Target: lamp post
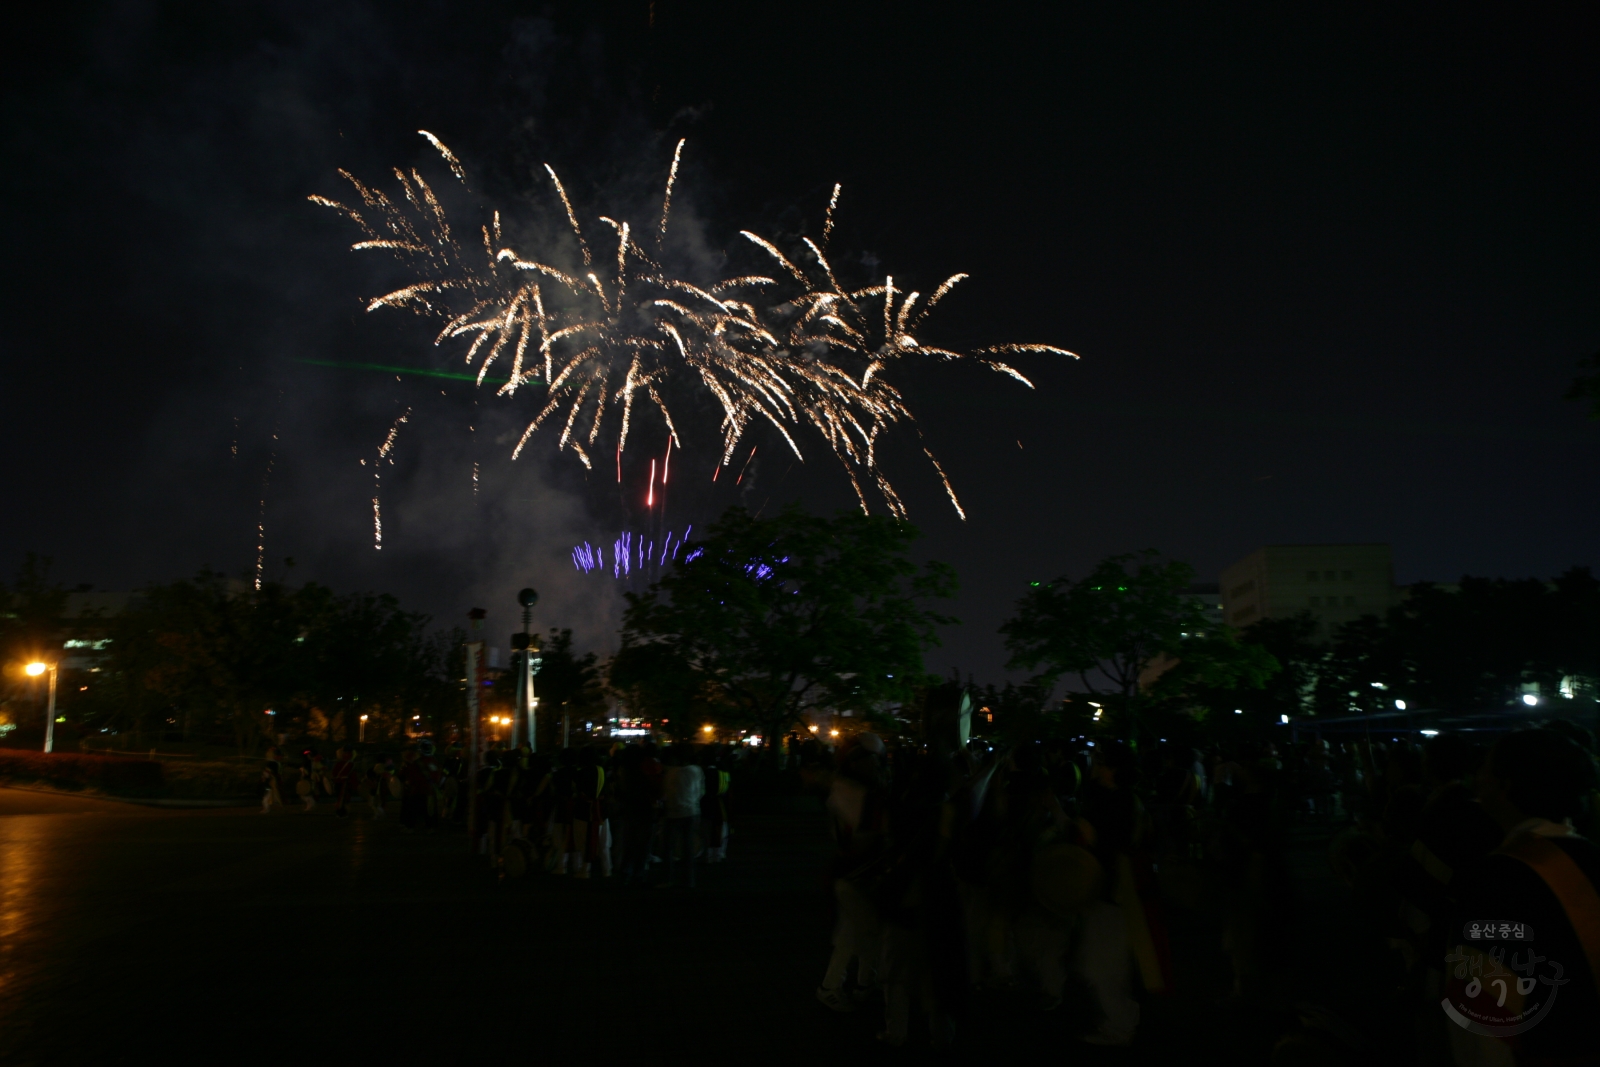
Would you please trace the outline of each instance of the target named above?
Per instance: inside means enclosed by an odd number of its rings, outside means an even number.
[[[521,744],[524,728],[531,752],[537,750],[536,715],[537,700],[534,693],[534,675],[536,671],[536,643],[531,632],[531,612],[538,599],[536,589],[524,588],[518,592],[517,600],[522,609],[522,632],[512,636],[513,647],[520,652],[516,716],[513,732],[513,748]]]
[[[48,671],[49,677],[47,716],[47,724],[43,752],[48,753],[53,752],[53,737],[56,714],[56,699],[58,664],[35,661],[26,665],[25,671],[28,676],[36,677]]]
[[[366,713],[359,716],[358,739],[358,743],[364,743],[366,727],[369,717]]]

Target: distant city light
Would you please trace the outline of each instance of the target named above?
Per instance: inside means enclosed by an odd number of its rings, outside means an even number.
[[[1536,706],[1539,702],[1539,698],[1537,695],[1529,693],[1522,696],[1523,703],[1528,706]]]
[[[1234,714],[1239,715],[1237,714],[1242,714],[1242,709],[1234,709]]]
[[[1405,699],[1395,699],[1394,704],[1395,708],[1402,711],[1406,710],[1407,706]]]
[[[1438,730],[1428,729],[1419,731],[1422,736],[1427,737],[1433,737],[1438,736],[1439,732]]]
[[[1290,720],[1289,715],[1283,713],[1280,717],[1280,722],[1283,724],[1288,724]]]

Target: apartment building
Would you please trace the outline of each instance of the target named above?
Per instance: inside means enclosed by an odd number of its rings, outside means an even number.
[[[1227,624],[1241,629],[1263,619],[1309,612],[1318,620],[1319,637],[1330,638],[1339,626],[1368,614],[1383,615],[1397,600],[1390,545],[1384,544],[1331,544],[1323,545],[1266,545],[1224,570],[1219,583],[1221,607]]]

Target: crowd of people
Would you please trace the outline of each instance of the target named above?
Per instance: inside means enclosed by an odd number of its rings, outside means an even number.
[[[1560,722],[1502,735],[1225,744],[1202,749],[1164,743],[1136,748],[1110,738],[938,746],[862,732],[836,746],[791,737],[775,759],[735,746],[622,742],[556,750],[490,749],[472,782],[459,745],[439,751],[424,739],[393,756],[361,760],[344,747],[327,760],[308,750],[292,764],[269,752],[263,811],[273,811],[292,791],[308,811],[328,799],[341,817],[361,802],[379,819],[398,801],[400,824],[410,830],[465,823],[473,810],[479,850],[505,875],[531,870],[644,885],[694,887],[697,866],[727,857],[729,786],[761,765],[822,800],[835,843],[828,876],[837,915],[833,950],[815,995],[840,1013],[881,1006],[885,1043],[908,1042],[920,1022],[935,1047],[950,1043],[975,991],[997,989],[1055,1011],[1076,989],[1099,1021],[1081,1037],[1093,1044],[1126,1045],[1135,1039],[1146,1004],[1174,989],[1168,922],[1181,912],[1214,933],[1213,973],[1190,976],[1210,995],[1239,1004],[1291,1004],[1302,991],[1294,954],[1315,941],[1286,858],[1288,841],[1326,843],[1328,865],[1347,888],[1355,924],[1343,937],[1378,996],[1355,1026],[1328,1013],[1305,1012],[1279,1043],[1280,1062],[1322,1062],[1356,1048],[1354,1034],[1382,1016],[1425,1063],[1581,1062],[1600,1011],[1594,976],[1600,965],[1600,850],[1596,850],[1595,740],[1584,728]],[[1531,932],[1543,971],[1505,972],[1519,995],[1484,998],[1485,976],[1523,960],[1491,939],[1501,920]],[[1476,1029],[1440,1010],[1450,1000],[1473,1015]],[[1537,1026],[1511,1031],[1542,1010]]]
[[[333,801],[335,815],[342,818],[363,800],[373,819],[382,819],[397,800],[401,828],[409,832],[473,822],[481,853],[490,857],[499,870],[520,874],[531,868],[579,878],[620,876],[628,884],[656,884],[652,863],[662,865],[661,885],[694,888],[697,859],[710,864],[725,860],[729,835],[728,800],[734,772],[744,756],[739,747],[716,744],[673,744],[662,749],[649,739],[631,744],[591,744],[537,754],[526,744],[513,748],[490,747],[474,776],[459,743],[440,750],[425,737],[391,755],[377,754],[362,762],[350,748],[340,746],[330,761],[308,747],[291,764],[276,747],[268,750],[263,769],[263,815],[288,806],[291,789],[305,813],[317,810],[319,801]]]
[[[1324,952],[1323,920],[1302,913],[1285,855],[1286,840],[1328,841],[1328,862],[1347,886],[1359,922],[1340,939],[1362,958],[1363,1018],[1303,1008],[1279,1040],[1276,1062],[1348,1062],[1372,1025],[1415,1047],[1407,1063],[1591,1062],[1600,1009],[1593,976],[1600,959],[1600,852],[1590,840],[1596,801],[1594,739],[1582,727],[1558,723],[1480,741],[1464,734],[1391,741],[1252,743],[1201,750],[1163,743],[1140,751],[1108,739],[1025,743],[1002,751],[978,743],[941,754],[862,733],[832,759],[814,752],[837,845],[832,884],[838,911],[833,953],[816,995],[827,1008],[850,1012],[881,1001],[886,1043],[903,1044],[920,1015],[933,1045],[948,1044],[974,990],[1028,991],[1052,1011],[1072,986],[1090,1000],[1099,1024],[1081,1036],[1093,1044],[1123,1045],[1135,1039],[1143,1005],[1174,987],[1167,923],[1179,910],[1207,917],[1229,974],[1204,992],[1240,1004],[1291,1005],[1304,991],[1293,958],[1297,948]],[[1491,938],[1502,919],[1539,936],[1525,960]],[[1482,976],[1513,957],[1525,967],[1510,1002]],[[1469,1027],[1440,1009],[1451,996],[1471,1018]],[[1559,962],[1534,975],[1532,960]]]

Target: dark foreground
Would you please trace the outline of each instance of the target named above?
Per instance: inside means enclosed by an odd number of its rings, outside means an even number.
[[[820,815],[812,802],[775,803],[740,820],[727,863],[703,871],[695,892],[628,890],[611,882],[537,877],[498,883],[457,833],[407,835],[390,819],[228,811],[170,811],[0,789],[0,1063],[238,1062],[491,1063],[527,1061],[817,1064],[908,1062],[927,1058],[927,1049],[885,1050],[874,1039],[880,1013],[830,1014],[811,995],[827,958],[830,917],[819,873],[827,851]],[[1285,1020],[1261,1007],[1218,1005],[1228,974],[1213,931],[1201,917],[1173,917],[1180,994],[1146,1006],[1146,1023],[1133,1049],[1089,1049],[1072,1040],[1090,1022],[1078,1003],[1042,1015],[1029,995],[979,994],[956,1046],[961,1062],[1059,1060],[1094,1063],[1265,1062]],[[1297,856],[1310,923],[1307,944],[1329,949],[1325,933],[1346,921],[1316,848]],[[1303,976],[1307,996],[1338,997],[1345,982],[1335,953],[1310,961]]]

